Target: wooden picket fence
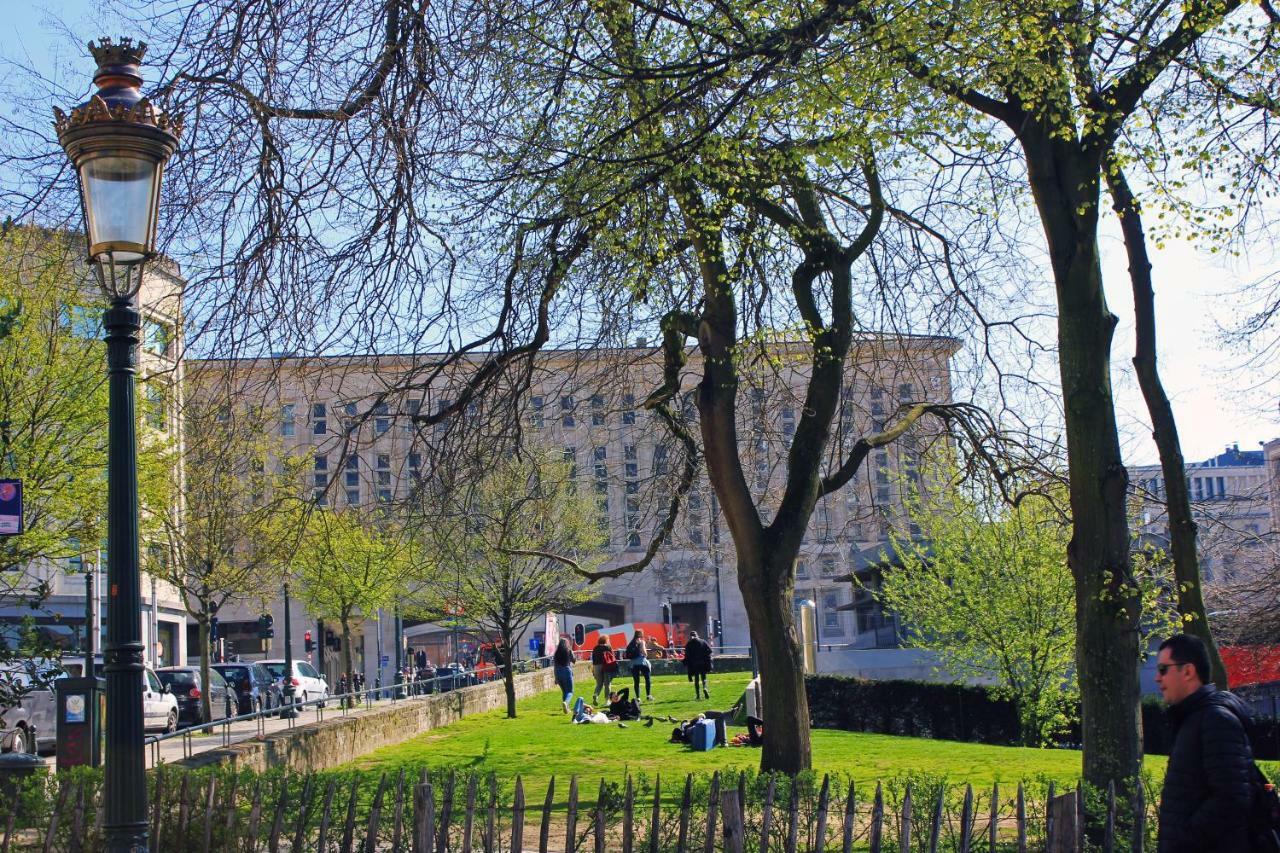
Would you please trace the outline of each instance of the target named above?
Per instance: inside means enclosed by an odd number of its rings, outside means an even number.
[[[741,853],[745,851],[868,851],[872,853],[1085,851],[1082,799],[1075,790],[1059,796],[1051,783],[1033,803],[1021,783],[1006,801],[998,785],[975,796],[975,789],[908,781],[862,794],[852,782],[841,792],[829,777],[798,784],[779,776],[687,776],[675,790],[665,789],[660,778],[637,787],[629,775],[621,787],[601,781],[594,797],[580,795],[578,778],[570,778],[558,801],[558,782],[553,776],[540,803],[528,800],[522,778],[503,796],[494,776],[422,773],[417,779],[399,774],[254,777],[248,774],[153,773],[150,834],[152,851],[275,853],[411,851],[415,853],[496,853],[510,851],[621,851],[625,853]],[[34,850],[84,853],[101,847],[101,813],[97,780],[85,777],[58,783],[48,813],[20,822],[16,807],[6,816],[0,853]],[[1147,843],[1148,807],[1140,786],[1132,809],[1118,808],[1114,789],[1105,794],[1105,824],[1091,851],[1142,850]]]

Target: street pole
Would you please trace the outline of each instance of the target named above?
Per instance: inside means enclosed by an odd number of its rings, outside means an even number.
[[[376,642],[377,667],[375,681],[375,688],[379,691],[376,695],[380,700],[381,696],[381,688],[383,680],[383,668],[382,663],[384,643],[383,642],[383,612],[382,608],[378,608],[376,616],[377,627]]]
[[[109,410],[108,501],[108,579],[107,640],[104,654],[107,708],[104,805],[108,850],[143,853],[147,848],[148,818],[142,698],[144,671],[144,648],[141,635],[141,593],[140,589],[135,386],[136,361],[141,332],[141,316],[131,296],[114,300],[104,317],[108,355]],[[93,674],[91,661],[86,674]]]
[[[395,695],[397,699],[404,698],[403,685],[403,637],[402,632],[403,628],[398,603],[394,607],[393,631],[395,647]]]
[[[293,647],[291,629],[289,590],[289,585],[287,581],[283,584],[284,605],[285,674],[282,697],[284,706],[281,712],[282,717],[293,718],[297,716],[298,712],[294,705],[295,699],[295,692],[293,684]]]
[[[85,659],[84,675],[88,677],[92,676],[92,668],[97,646],[96,638],[94,634],[96,627],[96,620],[94,614],[97,602],[96,593],[96,565],[91,563],[86,566],[85,577],[86,592],[84,639],[82,646]]]

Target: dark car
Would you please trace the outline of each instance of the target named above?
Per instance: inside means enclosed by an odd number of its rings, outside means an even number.
[[[235,714],[245,714],[261,711],[269,711],[279,708],[282,703],[279,684],[261,663],[243,662],[237,663],[214,664],[213,669],[220,673],[234,692],[236,697]]]
[[[209,689],[212,719],[204,720],[201,697],[205,689],[201,681],[199,667],[166,667],[156,671],[157,675],[177,699],[180,725],[200,725],[229,716],[234,700],[234,692],[217,670],[211,669]]]

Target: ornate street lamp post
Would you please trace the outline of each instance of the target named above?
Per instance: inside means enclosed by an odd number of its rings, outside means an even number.
[[[123,37],[117,44],[105,38],[88,46],[98,65],[94,80],[99,91],[68,115],[55,108],[55,129],[78,176],[87,235],[88,259],[110,304],[104,316],[108,354],[109,399],[107,636],[104,654],[107,712],[104,798],[106,849],[115,853],[147,851],[148,822],[142,699],[145,655],[141,629],[134,378],[142,320],[136,302],[146,262],[154,258],[160,188],[164,166],[177,147],[182,122],[170,119],[141,95],[140,65],[147,46]]]

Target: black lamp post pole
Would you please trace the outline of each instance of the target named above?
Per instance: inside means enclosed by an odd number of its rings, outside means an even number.
[[[285,675],[283,687],[283,697],[284,708],[281,715],[292,718],[297,716],[297,710],[294,706],[295,694],[293,683],[293,653],[290,612],[289,589],[288,581],[283,584],[284,602],[285,666]]]
[[[107,706],[104,809],[107,850],[111,853],[146,853],[148,834],[148,815],[144,752],[144,723],[142,703],[144,668],[144,647],[141,635],[141,615],[134,380],[142,317],[130,298],[114,300],[104,316],[107,344],[109,397],[107,633],[104,655]],[[91,661],[85,671],[92,673]]]

